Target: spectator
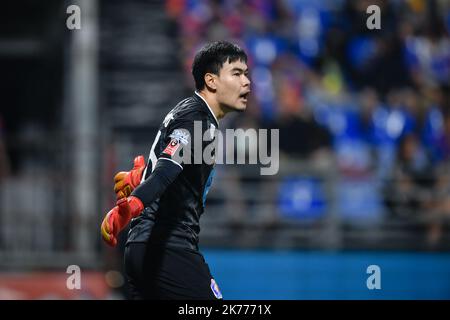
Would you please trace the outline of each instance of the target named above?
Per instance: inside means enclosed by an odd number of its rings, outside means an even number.
[[[396,162],[391,178],[391,181],[387,181],[386,196],[386,203],[392,214],[397,217],[417,218],[421,211],[429,204],[430,198],[430,189],[434,184],[434,177],[432,167],[428,157],[418,138],[413,132],[404,136],[400,141]]]

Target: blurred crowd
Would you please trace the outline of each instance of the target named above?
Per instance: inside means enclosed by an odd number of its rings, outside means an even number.
[[[438,242],[444,229],[446,219],[450,218],[450,7],[449,1],[401,0],[390,1],[322,0],[317,1],[297,0],[215,0],[166,0],[166,11],[178,26],[181,60],[185,69],[185,83],[188,88],[194,88],[190,73],[190,68],[194,54],[205,42],[222,39],[234,41],[246,49],[249,56],[253,97],[247,112],[234,125],[280,129],[280,149],[283,157],[314,161],[333,159],[340,175],[339,202],[338,209],[353,218],[359,216],[369,218],[370,212],[383,212],[393,219],[424,218],[430,245]],[[369,5],[377,5],[381,10],[381,29],[369,30],[366,24],[369,15],[366,10]]]

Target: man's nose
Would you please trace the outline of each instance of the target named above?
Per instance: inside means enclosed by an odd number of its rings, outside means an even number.
[[[244,79],[243,85],[244,87],[247,86],[249,87],[251,83],[251,81],[248,76],[245,76]]]

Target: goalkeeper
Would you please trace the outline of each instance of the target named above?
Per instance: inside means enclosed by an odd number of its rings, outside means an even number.
[[[224,41],[208,44],[196,54],[192,67],[192,72],[197,90],[192,96],[181,101],[165,117],[153,142],[146,165],[142,156],[136,157],[133,169],[129,172],[121,172],[116,175],[114,188],[118,199],[117,204],[105,217],[100,228],[103,240],[114,247],[117,243],[117,234],[131,222],[125,250],[125,269],[131,291],[131,296],[135,299],[221,299],[222,295],[198,247],[200,229],[199,224],[200,217],[204,211],[206,196],[210,187],[214,173],[214,161],[203,159],[203,151],[215,141],[214,130],[220,126],[218,120],[231,111],[245,111],[247,104],[247,100],[250,90],[250,81],[248,76],[247,57],[244,51],[236,45]],[[202,164],[194,164],[194,152],[201,152]],[[194,139],[195,125],[201,127],[201,138]],[[206,142],[204,137],[210,137]]]

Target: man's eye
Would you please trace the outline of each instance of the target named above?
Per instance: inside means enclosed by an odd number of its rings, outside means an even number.
[[[241,74],[239,73],[235,73],[232,75],[238,76]]]

